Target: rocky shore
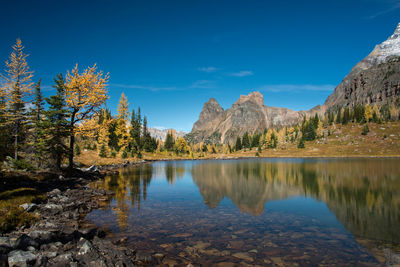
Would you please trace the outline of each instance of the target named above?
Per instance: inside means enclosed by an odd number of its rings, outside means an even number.
[[[107,237],[107,230],[98,228],[85,222],[85,217],[91,210],[100,208],[114,193],[103,190],[88,188],[87,183],[100,178],[105,173],[116,173],[115,169],[122,166],[108,166],[101,169],[93,166],[79,173],[81,177],[67,177],[59,176],[60,184],[65,185],[60,189],[56,188],[47,193],[47,200],[39,204],[27,203],[21,206],[27,211],[34,214],[39,219],[29,227],[23,227],[12,232],[0,235],[0,266],[125,266],[148,265],[156,265],[163,259],[158,255],[150,255],[132,250],[121,245],[123,240],[112,243]],[[126,162],[126,166],[132,164]]]

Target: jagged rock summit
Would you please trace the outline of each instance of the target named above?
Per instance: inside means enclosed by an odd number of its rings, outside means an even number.
[[[200,142],[202,141],[218,143],[233,143],[238,135],[242,135],[247,131],[251,133],[258,131],[262,131],[266,128],[285,126],[291,125],[297,122],[301,118],[303,113],[284,108],[269,107],[264,105],[263,95],[259,92],[253,92],[248,95],[241,95],[239,99],[229,109],[225,110],[218,104],[216,100],[212,98],[205,103],[199,117],[198,121],[196,121],[190,134],[186,136],[191,142]]]

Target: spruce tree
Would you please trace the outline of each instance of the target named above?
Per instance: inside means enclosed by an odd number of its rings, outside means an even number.
[[[250,143],[248,131],[247,133],[246,131],[242,138],[242,147],[245,148],[250,148]]]
[[[39,80],[34,89],[34,99],[32,103],[33,104],[33,108],[31,112],[32,133],[32,137],[31,139],[32,143],[30,145],[34,148],[34,152],[35,158],[37,162],[38,167],[41,167],[42,161],[44,157],[44,154],[46,150],[46,141],[43,118],[44,102],[43,96],[41,92],[41,80]]]
[[[238,136],[236,140],[235,149],[237,151],[241,150],[242,149],[242,145],[241,138]]]
[[[165,142],[164,146],[165,150],[169,151],[173,151],[175,142],[174,143],[174,138],[172,133],[173,132],[169,131],[166,136]]]
[[[67,117],[69,117],[69,112],[66,105],[65,100],[65,80],[62,74],[58,74],[54,80],[55,84],[53,87],[57,90],[56,95],[45,98],[45,100],[49,106],[48,110],[44,111],[45,119],[43,123],[43,127],[46,138],[45,142],[47,151],[52,157],[55,161],[55,165],[57,169],[61,169],[61,165],[63,157],[68,154],[68,149],[65,143],[65,140],[70,134],[71,129]]]

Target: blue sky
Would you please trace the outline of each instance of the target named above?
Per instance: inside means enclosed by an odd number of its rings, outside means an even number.
[[[10,52],[11,46],[19,36],[30,54],[28,61],[35,74],[35,80],[42,77],[46,95],[51,93],[52,78],[58,73],[65,73],[78,62],[81,68],[97,63],[100,69],[110,74],[108,107],[115,113],[121,92],[126,92],[132,109],[139,106],[147,116],[150,126],[174,128],[189,131],[198,117],[204,103],[211,97],[215,97],[224,109],[229,108],[241,95],[257,90],[264,94],[265,105],[291,108],[295,110],[308,109],[322,103],[355,64],[367,55],[376,45],[391,35],[400,19],[400,0],[323,0],[239,1],[229,0],[197,1],[191,0],[173,1],[163,0],[119,1],[103,0],[84,1],[0,0],[0,60],[3,64]]]

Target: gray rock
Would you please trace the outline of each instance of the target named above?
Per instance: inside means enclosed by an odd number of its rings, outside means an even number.
[[[53,196],[57,196],[61,194],[61,191],[59,189],[55,189],[48,193],[48,196],[53,197]]]
[[[11,247],[11,243],[10,238],[6,237],[0,237],[0,246],[2,246]]]
[[[60,205],[56,204],[47,204],[43,207],[46,209],[54,211],[60,211],[64,208]]]
[[[30,212],[36,209],[37,205],[33,203],[25,203],[19,206],[22,207],[25,211]]]
[[[87,240],[83,238],[81,238],[78,243],[78,247],[80,244],[80,248],[78,254],[79,255],[85,255],[92,252],[94,249],[92,244]]]
[[[36,241],[41,244],[44,244],[49,243],[55,239],[56,235],[55,233],[49,231],[41,230],[35,230],[31,232],[28,235]]]
[[[15,266],[23,267],[26,266],[33,264],[36,262],[37,256],[31,252],[27,251],[17,250],[13,250],[15,251],[11,251],[8,255],[8,263],[10,267]]]
[[[15,248],[18,249],[27,250],[28,247],[32,247],[37,248],[39,247],[39,244],[33,239],[27,235],[26,234],[22,234],[17,240],[15,244]]]

